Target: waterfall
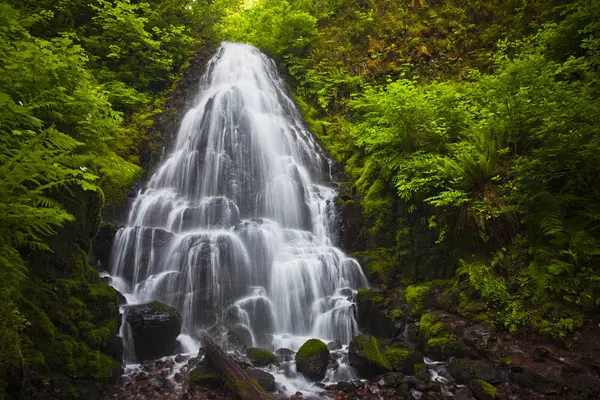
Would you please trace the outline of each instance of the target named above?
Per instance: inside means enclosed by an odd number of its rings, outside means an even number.
[[[357,331],[352,294],[368,285],[359,263],[331,243],[332,209],[337,190],[322,183],[330,180],[330,162],[305,127],[296,106],[287,94],[274,62],[255,48],[245,44],[223,43],[210,61],[193,106],[183,118],[174,146],[132,204],[126,226],[115,235],[111,262],[111,275],[117,278],[129,302],[161,301],[177,308],[183,317],[183,333],[195,338],[198,330],[218,323],[243,325],[251,334],[254,345],[277,347],[276,338],[314,337],[348,343]]]

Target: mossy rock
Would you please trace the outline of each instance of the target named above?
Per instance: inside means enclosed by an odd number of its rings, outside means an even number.
[[[386,374],[385,374],[384,378],[385,386],[393,387],[397,387],[403,384],[404,382],[404,375],[400,373],[394,372],[390,372]]]
[[[194,387],[199,387],[218,388],[222,387],[224,383],[221,377],[209,370],[203,366],[199,366],[188,373],[186,378],[189,386]]]
[[[495,400],[497,397],[497,392],[496,388],[492,385],[482,380],[478,379],[474,379],[468,382],[468,386],[474,396],[478,400]]]
[[[259,348],[254,348],[247,349],[247,354],[248,358],[252,361],[255,366],[265,366],[271,363],[277,362],[277,359],[275,355],[269,351],[265,349]]]
[[[365,290],[359,290],[356,295],[356,304],[359,329],[365,333],[371,334],[377,337],[390,338],[394,336],[397,330],[391,314],[388,315],[386,304],[389,300],[383,292],[366,288]]]
[[[423,352],[426,356],[438,359],[442,359],[447,356],[454,355],[457,348],[456,337],[452,334],[448,333],[444,327],[444,323],[438,320],[438,315],[431,313],[426,313],[421,316],[419,327],[420,325],[420,333],[423,339]]]
[[[384,350],[383,355],[390,363],[391,367],[394,371],[409,375],[414,374],[414,364],[421,364],[425,361],[421,352],[393,346],[389,346]]]
[[[317,339],[310,339],[302,345],[296,354],[296,362],[297,370],[308,378],[314,380],[322,380],[325,376],[326,371],[329,360],[329,351],[325,343]]]
[[[349,359],[350,365],[356,368],[361,378],[369,378],[392,371],[392,367],[390,363],[385,357],[380,349],[377,338],[371,335],[361,335],[354,338],[351,342],[349,348]]]

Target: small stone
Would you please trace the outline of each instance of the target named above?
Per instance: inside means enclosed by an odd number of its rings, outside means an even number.
[[[331,351],[333,351],[338,350],[343,348],[341,342],[336,340],[336,341],[329,342],[327,345],[327,348]]]
[[[174,382],[181,383],[184,379],[184,375],[180,373],[176,373],[173,378],[176,381]]]

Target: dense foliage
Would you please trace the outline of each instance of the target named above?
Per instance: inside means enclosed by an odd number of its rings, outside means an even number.
[[[31,368],[42,374],[44,384],[57,389],[57,395],[77,396],[66,382],[58,382],[62,374],[104,379],[111,364],[98,351],[118,325],[109,316],[117,298],[87,264],[85,257],[103,202],[110,207],[120,204],[140,173],[139,147],[154,115],[160,113],[165,91],[172,87],[181,66],[214,35],[213,26],[236,1],[157,0],[145,2],[130,0],[8,0],[0,2],[0,194],[0,373],[2,377],[12,374],[25,382],[33,377],[24,372]],[[21,291],[29,293],[28,300],[21,297]]]
[[[309,125],[334,156],[343,163],[369,224],[366,252],[356,254],[366,260],[372,277],[392,287],[400,283],[456,276],[451,282],[468,292],[473,290],[486,301],[489,310],[483,316],[512,331],[526,326],[561,339],[583,325],[585,313],[597,311],[600,304],[600,188],[596,177],[600,171],[599,96],[600,1],[500,1],[458,0],[446,2],[404,1],[333,1],[263,0],[250,9],[230,17],[223,32],[231,38],[251,41],[278,59],[291,78]]]

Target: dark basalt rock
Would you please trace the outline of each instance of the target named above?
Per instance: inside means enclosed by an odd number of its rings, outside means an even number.
[[[259,369],[249,368],[245,370],[246,375],[251,379],[255,380],[265,391],[270,392],[274,392],[276,389],[275,377],[269,373]]]
[[[116,335],[112,335],[107,341],[102,350],[105,353],[114,359],[122,365],[123,359],[124,349],[123,338]]]
[[[397,330],[394,323],[385,312],[385,308],[380,300],[384,300],[384,294],[376,290],[359,290],[356,295],[356,304],[358,320],[358,325],[361,332],[368,333],[380,338],[393,338]]]
[[[301,346],[296,355],[296,360],[297,370],[308,378],[314,380],[322,380],[325,376],[326,371],[329,363],[329,351],[325,343],[317,339],[310,339]]]
[[[158,301],[154,301],[150,303],[127,306],[125,312],[125,320],[130,324],[133,337],[134,347],[136,355],[138,361],[150,360],[173,354],[178,350],[178,344],[176,338],[180,334],[182,319],[177,310]]]
[[[448,366],[448,370],[458,384],[466,384],[473,379],[479,379],[493,384],[500,383],[499,373],[492,362],[480,360],[452,359]]]

